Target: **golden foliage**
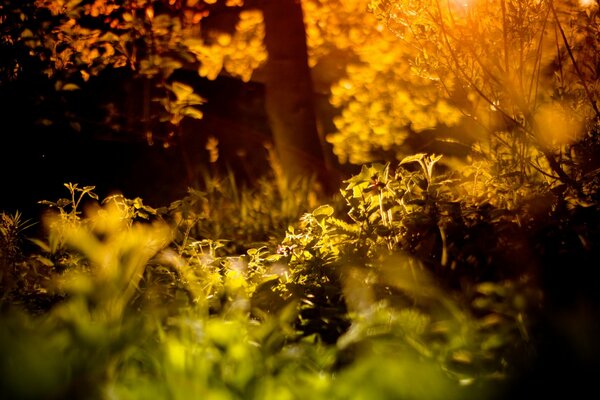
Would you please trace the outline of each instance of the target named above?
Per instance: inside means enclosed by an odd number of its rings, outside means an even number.
[[[506,173],[517,173],[529,177],[539,173],[538,178],[573,184],[563,167],[560,153],[570,153],[569,147],[582,137],[584,120],[593,125],[600,117],[597,103],[600,90],[598,69],[600,42],[600,24],[597,4],[572,0],[550,1],[524,0],[481,0],[468,2],[429,0],[371,0],[369,7],[403,43],[414,47],[414,71],[425,77],[434,76],[449,87],[456,86],[468,100],[461,104],[462,109],[488,132],[479,139],[481,146],[489,146],[487,152],[480,147],[481,153],[498,160],[498,166]],[[509,160],[512,168],[502,167],[502,163]]]
[[[267,60],[267,53],[263,43],[265,33],[262,12],[255,10],[249,10],[240,12],[240,18],[233,35],[221,32],[215,32],[210,35],[210,44],[193,37],[187,38],[185,43],[200,63],[199,75],[214,80],[223,69],[235,76],[239,76],[244,82],[250,81],[253,71]]]
[[[92,3],[38,0],[35,7],[48,10],[54,16],[59,17],[59,23],[51,27],[49,34],[43,35],[42,47],[50,51],[53,67],[46,72],[51,76],[58,72],[69,73],[77,69],[84,78],[97,74],[106,67],[129,67],[149,77],[161,75],[166,79],[192,57],[199,63],[199,75],[215,80],[222,69],[248,82],[254,70],[266,60],[266,52],[263,45],[264,29],[261,12],[254,10],[242,11],[234,35],[220,32],[209,32],[207,40],[201,39],[198,28],[202,28],[202,19],[209,15],[207,6],[217,4],[218,0],[190,0],[183,2],[170,1],[158,8],[149,0],[132,0],[124,2],[116,2],[112,0],[96,0]],[[244,5],[242,0],[227,0],[223,4],[228,7],[238,7]]]
[[[457,109],[448,102],[444,90],[437,81],[413,73],[411,60],[415,50],[403,44],[372,14],[367,11],[368,0],[343,1],[303,0],[311,66],[315,67],[315,74],[328,75],[321,66],[326,64],[329,59],[344,54],[341,70],[332,73],[330,103],[341,111],[334,121],[337,132],[329,132],[327,137],[340,161],[358,164],[374,160],[374,152],[379,150],[396,152],[401,159],[399,150],[410,133],[431,129],[441,124],[453,126],[462,118]]]

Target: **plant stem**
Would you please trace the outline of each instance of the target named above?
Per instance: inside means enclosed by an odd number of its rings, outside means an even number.
[[[575,59],[570,45],[568,41],[557,14],[554,4],[553,0],[549,0],[549,6],[553,15],[562,38],[564,44],[572,63],[575,70],[576,74],[579,79],[591,105],[596,115],[596,119],[600,119],[600,111],[592,95],[580,69],[578,64]]]

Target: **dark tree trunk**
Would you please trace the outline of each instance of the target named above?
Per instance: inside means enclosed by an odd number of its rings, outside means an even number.
[[[309,66],[303,13],[300,2],[296,0],[258,0],[259,4],[264,16],[265,30],[265,44],[269,57],[265,69],[266,109],[276,150],[285,173],[291,181],[304,176],[316,176],[327,191],[329,182],[328,171],[320,138],[318,133],[313,100],[313,89]]]

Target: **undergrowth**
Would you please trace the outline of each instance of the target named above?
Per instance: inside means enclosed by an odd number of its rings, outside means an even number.
[[[598,277],[587,268],[598,260],[598,212],[593,188],[576,199],[563,198],[542,187],[509,195],[494,195],[503,184],[495,177],[468,172],[440,174],[436,168],[439,156],[418,154],[395,164],[371,164],[346,181],[338,197],[317,200],[308,183],[291,189],[265,179],[254,189],[239,189],[232,177],[207,178],[205,187],[166,207],[156,209],[118,194],[99,200],[92,187],[66,183],[69,197],[46,202],[45,236],[27,238],[38,250],[21,252],[29,223],[2,213],[2,285],[0,337],[0,389],[6,398],[17,399],[146,399],[296,399],[406,399],[503,398],[521,378],[538,365],[549,317],[561,291],[574,290],[576,280]],[[593,330],[571,333],[574,341],[588,340]],[[576,254],[578,277],[563,264]],[[579,296],[593,296],[594,285]]]

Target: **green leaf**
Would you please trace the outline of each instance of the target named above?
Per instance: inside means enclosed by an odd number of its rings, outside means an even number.
[[[416,154],[406,157],[400,161],[400,165],[401,165],[414,162],[421,162],[426,155],[425,153],[420,153]]]
[[[136,197],[133,201],[133,206],[135,209],[139,209],[143,207],[143,203],[141,198],[140,197]]]
[[[284,256],[280,254],[274,254],[266,257],[265,260],[267,262],[276,262],[281,260]]]
[[[61,207],[69,206],[67,205],[71,204],[71,200],[64,198],[60,198],[56,203],[57,206],[63,208]]]
[[[373,179],[375,177],[381,178],[384,174],[390,163],[385,164],[375,163],[369,166],[363,165],[359,174],[356,175],[347,180],[343,181],[348,184],[345,190],[350,190],[357,186],[361,186],[362,187],[368,185]]]
[[[313,217],[322,216],[328,217],[334,214],[334,208],[329,205],[321,205],[312,212]]]
[[[477,292],[478,292],[484,295],[504,295],[505,291],[503,287],[495,283],[491,282],[484,282],[479,284],[478,284],[476,288]]]
[[[36,255],[32,258],[34,258],[39,261],[39,262],[45,266],[49,267],[53,267],[54,265],[54,263],[49,259],[43,256],[39,255]],[[48,247],[48,253],[50,249]]]
[[[33,238],[29,238],[27,239],[36,245],[41,249],[46,252],[51,252],[50,246],[45,242],[39,239]]]

